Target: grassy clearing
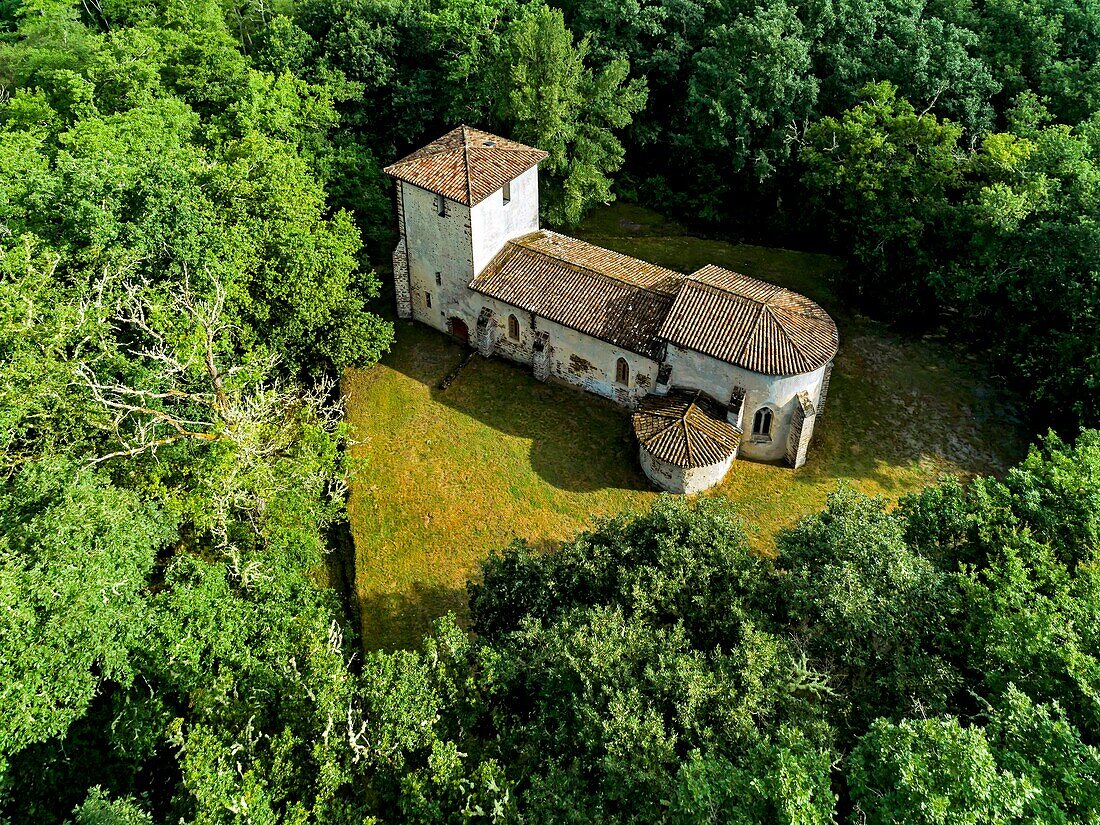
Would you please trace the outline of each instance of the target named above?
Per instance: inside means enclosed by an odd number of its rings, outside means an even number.
[[[627,413],[612,404],[565,387],[538,383],[520,366],[475,358],[446,392],[435,386],[463,357],[462,349],[436,332],[416,324],[400,322],[396,348],[373,370],[348,372],[344,382],[349,418],[362,442],[354,451],[360,464],[350,503],[363,631],[366,645],[391,648],[415,644],[432,619],[450,610],[465,616],[465,583],[488,552],[518,537],[546,547],[576,533],[597,517],[648,505],[656,495],[638,468]],[[754,543],[765,553],[774,546],[775,533],[818,508],[841,478],[866,492],[895,498],[933,481],[941,473],[970,474],[999,471],[1022,454],[1023,444],[1010,405],[966,364],[937,343],[896,338],[868,320],[844,314],[826,286],[837,261],[824,256],[692,238],[651,211],[617,205],[598,212],[578,233],[596,243],[687,272],[709,261],[790,287],[813,297],[829,309],[840,326],[842,349],[834,372],[826,416],[818,424],[807,465],[799,471],[738,461],[717,493],[738,503]]]

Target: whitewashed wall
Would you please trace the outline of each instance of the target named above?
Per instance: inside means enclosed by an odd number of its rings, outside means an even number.
[[[722,403],[728,402],[733,387],[740,386],[746,390],[743,424],[744,432],[739,453],[740,457],[763,461],[779,461],[785,458],[787,440],[790,430],[791,419],[798,404],[796,397],[799,392],[805,390],[816,403],[826,367],[805,374],[790,376],[768,376],[746,370],[692,350],[671,345],[667,347],[666,361],[673,367],[670,382],[674,386],[688,387],[702,390]],[[770,439],[754,439],[751,432],[754,414],[765,405],[774,412]]]
[[[473,247],[472,264],[473,274],[479,273],[492,259],[508,240],[539,230],[538,168],[534,167],[511,181],[511,200],[504,205],[502,188],[492,194],[471,209],[471,222]]]
[[[543,318],[537,318],[537,330],[549,333],[549,344],[552,349],[551,369],[554,377],[627,406],[634,406],[637,400],[649,392],[655,383],[658,366],[656,361],[605,342]],[[624,386],[615,382],[615,363],[620,357],[627,361],[630,370],[629,383]]]
[[[397,196],[402,199],[400,211],[405,235],[411,293],[412,317],[445,332],[450,318],[461,318],[473,336],[480,304],[468,287],[469,282],[492,258],[507,241],[538,229],[538,177],[536,166],[511,182],[511,198],[508,204],[503,204],[503,190],[497,191],[471,209],[454,201],[446,200],[447,216],[438,215],[438,198],[436,194],[404,182],[398,182]],[[427,307],[427,295],[431,295],[432,307]],[[436,284],[436,273],[440,274],[440,283]]]

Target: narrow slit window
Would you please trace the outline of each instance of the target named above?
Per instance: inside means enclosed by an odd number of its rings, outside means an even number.
[[[511,180],[504,183],[502,192],[503,194],[503,203],[508,204],[511,199],[511,187],[510,189]]]
[[[435,276],[435,280],[437,285],[441,285],[441,272],[436,272]]]
[[[510,315],[508,319],[508,336],[513,340],[517,341],[520,339],[519,322],[515,315]]]
[[[432,297],[430,292],[425,292],[425,297],[427,309],[432,307]]]
[[[628,385],[630,373],[629,366],[624,358],[619,358],[616,363],[616,382],[620,384]]]
[[[447,215],[446,198],[441,195],[437,195],[437,204],[438,212],[439,216],[445,217]]]
[[[772,424],[773,415],[771,410],[767,408],[761,408],[755,413],[753,421],[753,434],[761,436],[770,436]]]

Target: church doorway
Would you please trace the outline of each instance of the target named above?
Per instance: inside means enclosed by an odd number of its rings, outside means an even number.
[[[455,338],[465,345],[469,345],[469,332],[467,324],[463,320],[456,317],[448,318],[448,330],[451,336]]]

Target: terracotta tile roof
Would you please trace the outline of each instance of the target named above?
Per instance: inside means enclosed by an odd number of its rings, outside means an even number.
[[[581,268],[601,273],[625,282],[674,297],[684,276],[680,273],[624,254],[603,248],[584,241],[544,229],[516,240],[530,250],[568,263]]]
[[[637,411],[632,417],[634,430],[642,446],[658,459],[685,468],[696,468],[720,463],[735,454],[742,434],[727,420],[725,407],[700,391],[673,390],[664,396],[648,395],[643,398]]]
[[[837,352],[839,341],[836,325],[826,312],[812,300],[786,289],[709,264],[684,280],[659,336],[670,343],[695,350],[755,372],[771,375],[789,375],[810,372],[825,365]]]
[[[673,302],[675,283],[683,276],[670,270],[546,230],[541,230],[508,242],[470,285],[474,290],[615,345],[651,358],[658,358],[660,347],[657,334]]]
[[[407,156],[384,168],[383,173],[469,206],[475,205],[510,181],[548,157],[546,152],[463,125]]]

